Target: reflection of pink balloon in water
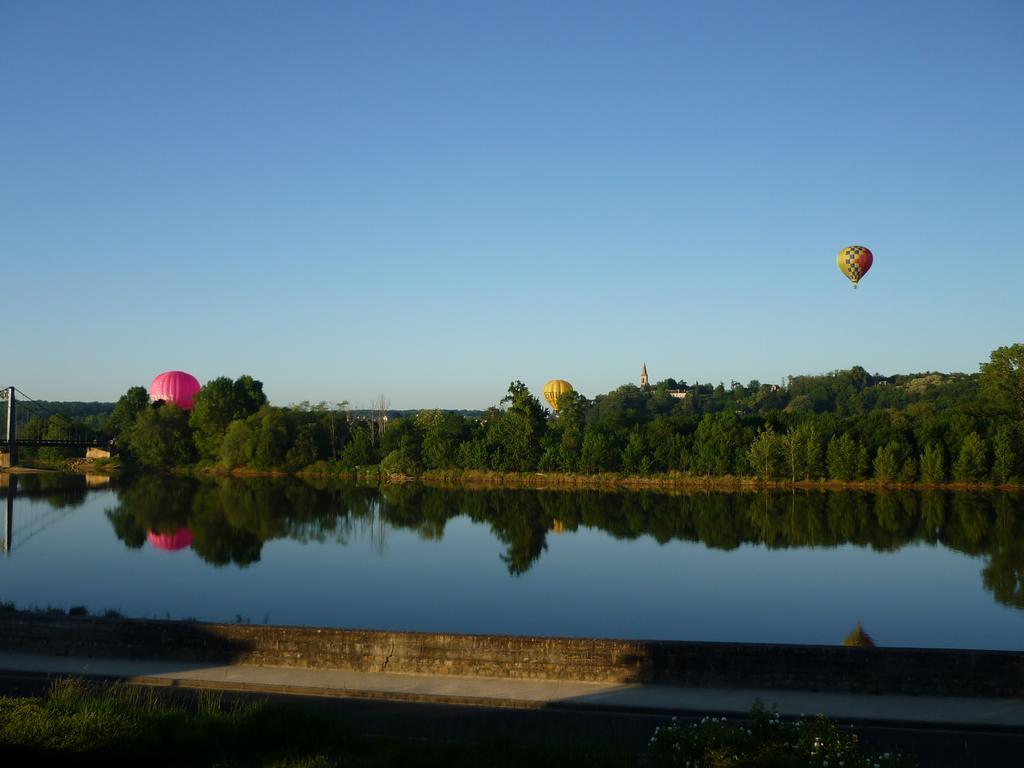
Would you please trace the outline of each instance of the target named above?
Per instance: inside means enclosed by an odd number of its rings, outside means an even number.
[[[193,406],[194,397],[200,391],[201,387],[197,379],[190,374],[182,371],[167,371],[156,376],[151,383],[149,391],[151,401],[155,402],[159,400],[174,404],[185,410],[190,410]]]
[[[159,533],[154,531],[150,531],[147,536],[148,540],[153,547],[167,551],[176,551],[191,546],[192,542],[192,535],[188,528],[182,528],[174,533]]]

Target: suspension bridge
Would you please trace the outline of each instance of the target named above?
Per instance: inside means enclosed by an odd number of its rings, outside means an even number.
[[[95,477],[91,483],[89,476],[58,476],[56,483],[53,475],[0,473],[0,495],[3,499],[0,503],[2,522],[0,529],[0,552],[6,555],[21,547],[49,528],[68,518],[83,503],[88,492],[95,487],[109,487],[109,477]],[[16,497],[19,505],[18,537],[14,537]],[[31,501],[38,498],[45,499],[47,503],[39,504]]]
[[[66,416],[52,410],[41,402],[30,397],[16,387],[10,386],[0,391],[0,402],[6,401],[6,408],[0,407],[3,428],[0,432],[0,466],[18,466],[18,447],[102,449],[108,451],[112,448],[110,441],[96,431],[75,422]]]

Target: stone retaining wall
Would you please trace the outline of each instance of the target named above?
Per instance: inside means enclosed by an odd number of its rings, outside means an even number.
[[[923,695],[1024,697],[1024,653],[1008,652],[794,645],[770,645],[419,633],[56,616],[8,612],[0,614],[0,650],[56,655],[247,664],[383,672],[441,674],[528,679],[670,684],[703,687],[762,688]]]

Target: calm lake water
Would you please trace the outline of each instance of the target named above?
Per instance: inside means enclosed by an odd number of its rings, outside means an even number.
[[[786,643],[839,644],[859,620],[880,645],[1024,650],[1024,498],[1017,494],[817,492],[695,494],[441,490],[409,485],[383,489],[288,479],[203,479],[150,476],[92,489],[82,476],[20,476],[12,501],[11,549],[0,558],[0,600],[22,607],[87,607],[93,614],[113,609],[126,616],[406,630]]]

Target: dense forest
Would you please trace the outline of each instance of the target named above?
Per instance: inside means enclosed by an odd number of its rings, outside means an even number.
[[[740,476],[783,481],[826,480],[892,483],[1017,483],[1024,475],[1024,343],[995,350],[977,374],[872,375],[860,367],[819,375],[790,377],[784,386],[733,382],[728,386],[666,380],[646,388],[628,384],[590,400],[576,391],[563,394],[556,417],[519,381],[512,382],[500,404],[479,414],[429,410],[399,415],[388,411],[354,413],[327,405],[269,406],[260,382],[249,376],[213,379],[202,388],[190,413],[164,403],[150,404],[144,387],[133,387],[119,400],[105,424],[129,465],[153,468],[189,465],[234,469],[333,472],[378,465],[388,474],[416,476],[425,472],[471,470],[506,472],[619,473],[629,475],[681,474],[696,477]]]

